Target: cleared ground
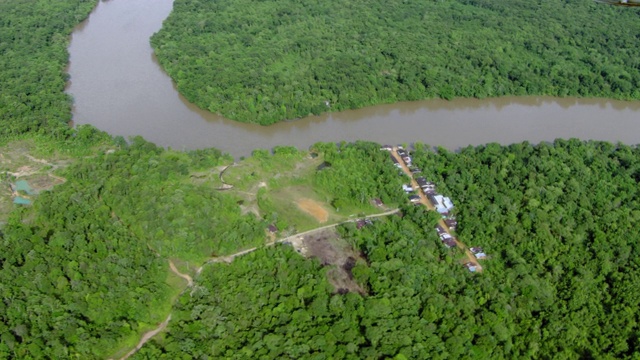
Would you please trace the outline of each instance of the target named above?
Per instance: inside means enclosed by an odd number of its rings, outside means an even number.
[[[351,271],[358,261],[365,261],[364,257],[360,253],[355,251],[344,239],[340,238],[335,229],[327,229],[305,235],[295,239],[292,243],[296,250],[306,257],[319,259],[321,264],[328,267],[327,275],[329,282],[334,286],[336,293],[357,292],[364,295],[366,292],[353,278]]]
[[[350,215],[362,212],[372,212],[375,208],[359,209],[337,212],[329,203],[331,197],[323,194],[314,186],[313,177],[316,170],[324,161],[321,156],[311,157],[307,152],[301,152],[291,155],[274,155],[251,157],[231,166],[224,171],[223,176],[224,183],[231,185],[232,189],[224,190],[237,196],[239,205],[244,213],[251,213],[270,222],[278,223],[279,230],[293,233],[315,228],[323,224],[343,221],[349,219]],[[193,181],[202,181],[209,176],[203,174],[194,174],[200,178],[193,177]]]
[[[322,205],[315,201],[310,199],[301,199],[296,203],[300,209],[314,217],[318,222],[323,223],[327,222],[329,216],[328,212]]]
[[[14,198],[19,195],[30,200],[34,199],[36,195],[18,194],[15,187],[16,181],[23,180],[27,182],[29,186],[36,194],[51,189],[55,186],[67,181],[63,178],[55,175],[54,171],[69,164],[71,160],[57,155],[51,156],[45,159],[37,157],[37,147],[32,141],[16,141],[0,147],[0,225],[5,222],[8,215],[16,206],[21,206],[13,203]]]

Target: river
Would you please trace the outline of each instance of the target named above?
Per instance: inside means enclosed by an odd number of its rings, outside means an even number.
[[[527,140],[533,143],[571,137],[635,144],[640,142],[640,102],[625,102],[612,100],[538,97],[508,97],[492,99],[457,99],[452,101],[436,100],[406,102],[315,116],[265,127],[231,121],[198,108],[179,95],[171,80],[158,64],[149,43],[150,36],[159,29],[172,8],[173,0],[102,0],[89,18],[75,29],[71,38],[68,93],[74,97],[73,119],[76,124],[91,124],[114,135],[132,136],[138,134],[159,145],[180,149],[216,147],[237,157],[249,155],[253,148],[269,149],[279,145],[292,145],[304,150],[318,141],[352,141],[360,139],[392,144],[419,142],[454,149],[491,142],[506,144]]]

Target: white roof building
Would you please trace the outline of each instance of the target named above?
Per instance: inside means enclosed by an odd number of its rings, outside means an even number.
[[[438,212],[442,214],[443,213],[447,213],[451,211],[454,207],[454,206],[450,198],[446,197],[443,196],[438,194],[434,196],[435,201],[436,199],[436,204],[434,204],[435,207]]]

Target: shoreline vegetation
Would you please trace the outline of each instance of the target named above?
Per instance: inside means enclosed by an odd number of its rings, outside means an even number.
[[[131,359],[201,358],[633,358],[639,356],[640,310],[640,147],[596,141],[558,140],[533,146],[527,142],[506,146],[496,144],[461,149],[458,153],[416,143],[412,163],[456,201],[456,236],[492,255],[481,274],[472,274],[460,265],[465,255],[460,249],[446,249],[434,229],[440,219],[435,213],[409,204],[401,186],[406,181],[377,143],[316,143],[308,152],[282,145],[271,150],[256,150],[238,166],[226,168],[223,179],[234,187],[223,192],[220,171],[234,160],[214,148],[185,152],[162,148],[139,138],[113,137],[90,126],[69,127],[71,101],[64,93],[66,46],[72,28],[88,15],[96,0],[58,0],[53,2],[0,0],[0,177],[13,181],[27,175],[60,180],[42,185],[31,206],[14,205],[0,192],[0,358],[105,359],[132,350],[142,335],[172,316],[167,328],[148,342]],[[579,15],[604,14],[592,24],[596,30],[616,22],[619,36],[606,39],[611,46],[637,59],[635,43],[618,27],[629,16],[609,8],[602,10],[586,3],[567,3]],[[600,85],[619,91],[620,97],[636,98],[637,78],[635,72],[620,76],[621,69],[637,68],[637,63],[621,64],[619,59],[590,56],[597,64],[610,67]],[[285,241],[277,246],[265,247],[274,237],[286,238],[330,223],[348,222],[306,239],[292,239],[304,243],[311,255],[305,258]],[[435,2],[429,6],[447,6],[451,17],[463,15],[467,6],[477,6],[477,11],[508,11],[506,6],[485,1]],[[400,208],[400,214],[361,223],[349,221],[382,211],[371,203],[379,198],[389,209]],[[217,262],[198,271],[204,260],[259,249],[228,263]],[[451,39],[464,43],[464,33],[450,33]],[[491,65],[499,73],[509,62]],[[550,46],[563,38],[545,37]],[[178,0],[176,5],[196,4]]]
[[[474,97],[479,98],[515,95],[598,97],[621,99],[640,99],[640,48],[638,10],[612,7],[589,0],[532,2],[527,0],[500,2],[488,0],[438,1],[297,2],[292,0],[228,0],[214,1],[176,0],[173,10],[151,42],[160,63],[174,81],[180,93],[200,107],[233,120],[267,125],[283,120],[386,103],[434,98]]]

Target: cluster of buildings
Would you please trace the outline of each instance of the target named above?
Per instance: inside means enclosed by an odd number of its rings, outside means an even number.
[[[454,248],[457,244],[457,239],[451,235],[450,230],[456,231],[457,221],[453,212],[454,204],[450,198],[437,193],[435,183],[427,180],[424,176],[417,176],[415,180],[420,190],[414,188],[411,184],[402,184],[403,191],[409,195],[409,200],[413,203],[417,205],[421,203],[421,199],[420,195],[415,193],[415,190],[422,191],[435,210],[441,215],[444,223],[448,229],[438,224],[435,229],[443,244],[448,248]],[[404,164],[414,176],[421,173],[421,170],[413,166],[411,157],[408,152],[398,145],[396,152]],[[473,247],[469,249],[476,259],[484,259],[487,257],[482,248],[477,247]],[[477,271],[480,266],[475,263],[467,261],[464,265],[469,271],[473,272]],[[403,169],[403,165],[392,153],[391,158],[397,168]],[[389,145],[384,145],[380,149],[392,152],[394,148]]]

